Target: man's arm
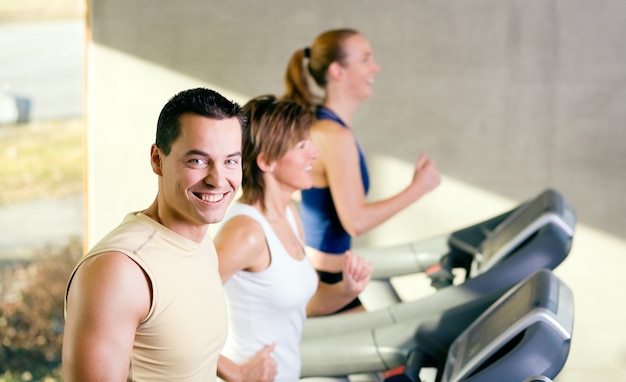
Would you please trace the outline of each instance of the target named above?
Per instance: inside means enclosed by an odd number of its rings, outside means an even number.
[[[63,373],[65,382],[80,381],[123,381],[127,379],[136,329],[148,314],[151,302],[151,293],[149,281],[141,268],[127,256],[118,252],[107,252],[86,260],[77,270],[71,282],[67,298],[67,309],[63,342]]]

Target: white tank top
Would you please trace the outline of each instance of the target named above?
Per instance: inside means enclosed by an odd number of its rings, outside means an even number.
[[[291,382],[299,380],[301,368],[299,349],[302,327],[306,318],[306,305],[316,291],[318,284],[318,276],[306,256],[301,260],[296,260],[288,254],[268,222],[256,208],[245,204],[235,203],[230,207],[224,222],[237,215],[245,215],[257,221],[263,229],[271,257],[271,265],[261,272],[238,271],[224,285],[229,315],[229,331],[226,345],[223,354],[237,363],[243,363],[266,346],[276,342],[276,346],[272,355],[278,365],[278,371],[275,381],[286,381]],[[287,216],[289,223],[298,238],[298,233],[292,211],[287,207]]]

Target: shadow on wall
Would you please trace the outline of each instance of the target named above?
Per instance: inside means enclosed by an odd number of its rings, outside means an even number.
[[[550,186],[561,191],[576,205],[580,221],[626,238],[626,204],[621,201],[626,184],[626,162],[620,159],[626,156],[626,130],[622,129],[626,93],[615,85],[624,83],[626,52],[618,48],[626,38],[624,23],[620,15],[626,13],[626,3],[608,0],[606,8],[578,2],[576,7],[558,7],[559,2],[514,4],[495,0],[480,3],[426,4],[403,0],[391,7],[372,2],[350,1],[339,4],[330,0],[307,4],[286,1],[274,4],[186,2],[182,5],[164,2],[148,8],[140,2],[109,0],[90,3],[92,38],[96,44],[239,94],[281,93],[283,73],[289,56],[325,29],[350,26],[360,30],[369,38],[383,70],[377,78],[374,97],[358,113],[354,128],[369,154],[374,150],[413,163],[422,149],[435,159],[443,174],[518,201]],[[110,81],[146,87],[157,86],[159,81],[137,78],[124,78],[123,73],[107,73],[108,66],[94,55],[95,74]],[[395,122],[382,128],[393,134],[381,134],[381,123]],[[406,107],[398,107],[398,100],[411,100]],[[583,31],[578,28],[582,19],[589,27]],[[237,15],[237,23],[224,15]],[[99,99],[107,99],[108,94],[99,94]],[[158,28],[161,38],[153,39]]]

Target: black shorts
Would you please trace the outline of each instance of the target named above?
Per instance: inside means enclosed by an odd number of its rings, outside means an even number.
[[[329,272],[317,270],[319,277],[321,282],[328,284],[335,284],[342,281],[342,272]],[[362,304],[358,297],[343,307],[334,312],[329,314],[335,314],[343,312],[357,307],[361,307]]]

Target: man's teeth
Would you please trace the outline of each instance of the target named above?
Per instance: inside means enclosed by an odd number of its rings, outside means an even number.
[[[217,202],[223,199],[224,198],[224,194],[201,194],[200,196],[203,201],[212,203]]]

